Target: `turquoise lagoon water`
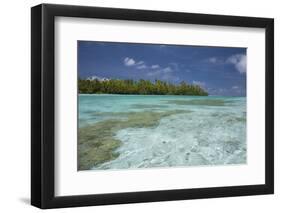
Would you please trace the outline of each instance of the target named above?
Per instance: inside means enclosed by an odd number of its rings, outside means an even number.
[[[114,138],[121,141],[121,145],[114,151],[120,155],[115,159],[95,166],[93,169],[117,169],[140,168],[163,167],[196,166],[211,165],[242,164],[246,163],[247,150],[246,141],[246,97],[188,96],[136,95],[79,95],[79,129],[109,119],[127,119],[117,114],[132,112],[142,112],[146,111],[155,112],[164,112],[178,110],[180,112],[160,119],[157,125],[150,127],[127,128],[119,130],[114,133]]]

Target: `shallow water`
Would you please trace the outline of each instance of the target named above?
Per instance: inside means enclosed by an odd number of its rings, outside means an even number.
[[[79,95],[79,137],[78,150],[82,149],[81,160],[78,156],[78,162],[83,160],[88,162],[87,166],[80,168],[89,169],[123,169],[138,168],[192,166],[235,164],[246,164],[246,97],[214,97],[177,96],[113,95]],[[103,149],[101,151],[106,153],[113,152],[109,157],[99,161],[92,160],[99,151],[99,146],[95,145],[96,135],[87,136],[87,146],[80,141],[85,141],[85,129],[89,132],[98,130],[98,127],[102,127],[97,134],[100,139],[105,134],[107,141],[115,140],[120,142],[118,146],[115,144],[114,149],[105,150],[106,144],[102,144]],[[84,153],[90,153],[91,149],[96,149],[91,156]],[[105,131],[101,129],[111,128]]]

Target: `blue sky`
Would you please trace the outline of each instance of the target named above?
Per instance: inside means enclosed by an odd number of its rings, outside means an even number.
[[[184,81],[190,84],[198,84],[206,90],[212,95],[241,96],[245,96],[246,90],[246,48],[218,47],[170,45],[126,43],[106,42],[84,41],[78,41],[78,73],[79,77],[84,79],[94,76],[116,79],[131,79],[135,80],[144,79],[153,81],[157,79],[177,84]]]

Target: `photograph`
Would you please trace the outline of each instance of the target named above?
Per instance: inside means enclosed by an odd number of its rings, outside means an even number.
[[[169,11],[157,7],[135,8],[123,5],[119,7],[52,4],[44,3],[31,7],[31,69],[30,90],[31,120],[31,146],[30,175],[31,179],[30,204],[43,209],[188,200],[274,194],[274,18],[264,17],[253,13],[241,14],[231,11],[223,15],[219,12],[208,10],[216,7],[209,5],[201,13],[187,9],[180,11],[169,7]],[[248,205],[249,209],[254,205]]]
[[[159,44],[89,41],[77,40],[78,104],[78,122],[77,167],[78,171],[89,170],[110,170],[212,166],[227,166],[247,164],[246,115],[246,99],[247,47],[201,46],[169,44]]]

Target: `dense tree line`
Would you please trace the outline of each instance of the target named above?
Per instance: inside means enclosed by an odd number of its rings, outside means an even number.
[[[205,96],[209,94],[200,87],[201,86],[189,84],[183,82],[177,85],[158,80],[155,80],[155,83],[148,80],[141,80],[137,81],[131,80],[121,80],[117,79],[103,80],[93,79],[95,80],[89,80],[79,79],[78,81],[79,93],[92,94],[130,94],[153,95],[192,95]]]

